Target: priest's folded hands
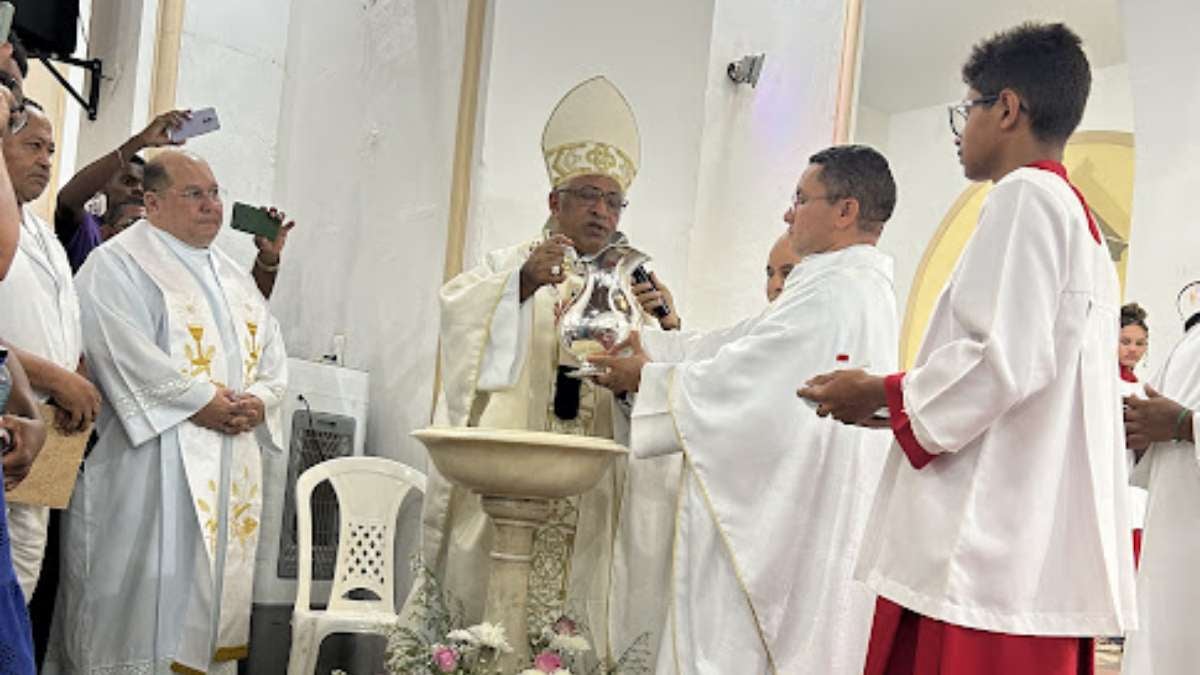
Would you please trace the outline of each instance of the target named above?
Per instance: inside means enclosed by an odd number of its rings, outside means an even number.
[[[604,354],[590,356],[588,360],[604,370],[593,378],[596,383],[609,389],[618,395],[626,393],[636,393],[640,385],[642,367],[651,360],[642,347],[638,332],[632,331],[627,339],[615,345]]]
[[[888,406],[883,377],[873,376],[860,369],[833,371],[810,378],[796,393],[798,397],[805,399],[815,405],[817,414],[822,417],[831,416],[843,423],[867,427],[888,426],[888,420],[876,416],[877,411]]]
[[[223,434],[235,435],[251,431],[265,420],[265,407],[262,400],[252,395],[238,393],[223,387],[218,389],[211,400],[190,418],[195,424]]]
[[[1153,442],[1184,441],[1194,442],[1192,420],[1193,412],[1169,398],[1163,396],[1149,386],[1145,387],[1147,398],[1143,399],[1132,396],[1124,398],[1124,416],[1126,440],[1127,447],[1141,452]]]

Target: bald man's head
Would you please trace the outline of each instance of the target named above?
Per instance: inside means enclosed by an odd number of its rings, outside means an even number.
[[[788,236],[786,232],[776,240],[769,253],[766,269],[767,277],[766,292],[768,301],[774,301],[782,292],[785,282],[795,265],[799,263],[801,257],[792,250]]]
[[[143,181],[146,218],[155,226],[171,234],[185,243],[198,248],[207,248],[216,237],[222,224],[223,208],[219,186],[207,162],[194,154],[177,150],[165,150],[146,163]]]

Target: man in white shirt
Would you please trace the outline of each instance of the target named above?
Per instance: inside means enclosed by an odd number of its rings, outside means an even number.
[[[861,425],[886,406],[896,442],[887,460],[856,574],[880,595],[865,671],[869,674],[1009,675],[1016,673],[1063,675],[1092,672],[1091,635],[1118,635],[1135,624],[1133,573],[1116,356],[1120,294],[1115,270],[1095,221],[1061,163],[1065,144],[1082,117],[1092,77],[1078,37],[1061,24],[1025,24],[977,44],[962,71],[968,98],[950,112],[966,177],[994,181],[976,228],[934,310],[914,368],[884,378],[848,369],[814,378],[800,393],[843,422]]]
[[[33,389],[42,402],[51,401],[57,410],[56,427],[64,433],[84,433],[89,427],[100,405],[100,395],[83,370],[78,300],[65,252],[51,229],[28,205],[40,196],[49,181],[54,144],[51,123],[35,102],[27,100],[28,121],[22,130],[4,139],[4,158],[22,214],[18,250],[7,277],[0,285],[0,312],[5,317],[2,335],[12,346],[25,369]],[[46,507],[9,503],[8,512],[14,564],[27,601],[31,598],[40,572],[45,549],[49,511]]]

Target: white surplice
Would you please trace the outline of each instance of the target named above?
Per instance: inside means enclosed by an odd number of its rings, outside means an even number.
[[[890,451],[857,571],[879,595],[924,616],[960,626],[1016,635],[1081,636],[1118,635],[1136,622],[1125,450],[1116,373],[1120,296],[1117,277],[1107,248],[1094,240],[1080,201],[1060,176],[1038,169],[1021,167],[999,180],[985,201],[979,221],[935,307],[914,368],[903,378],[903,403],[917,442],[935,458],[918,471],[897,446]]]
[[[78,299],[66,253],[52,229],[34,213],[27,204],[21,207],[21,229],[17,251],[8,275],[0,285],[0,315],[5,317],[0,336],[14,346],[72,372],[76,372],[82,351]],[[46,542],[49,511],[46,507],[8,503],[7,508],[14,566],[27,601],[31,596],[40,573]],[[49,398],[49,391],[34,390],[43,403]]]
[[[1123,675],[1193,675],[1200,666],[1200,649],[1195,612],[1200,605],[1200,582],[1196,579],[1200,566],[1200,455],[1194,442],[1163,442],[1152,444],[1137,466],[1133,478],[1135,484],[1148,488],[1149,496],[1138,577],[1139,626],[1127,639],[1122,671]],[[1192,410],[1200,410],[1200,329],[1193,327],[1175,348],[1150,385],[1161,394]],[[1193,438],[1200,438],[1200,417],[1193,415]]]
[[[859,246],[805,258],[792,271],[780,296],[759,316],[713,334],[699,337],[647,331],[642,341],[654,362],[645,366],[631,421],[632,450],[640,458],[682,452],[685,467],[677,516],[670,611],[658,657],[658,673],[816,673],[837,675],[861,672],[874,608],[874,593],[852,580],[854,561],[890,439],[886,431],[847,426],[819,417],[794,394],[809,377],[849,364],[887,373],[896,366],[897,330],[891,259],[872,246]]]
[[[122,675],[237,671],[235,659],[246,656],[251,586],[261,504],[261,448],[278,448],[278,413],[285,386],[286,357],[278,327],[251,278],[220,250],[192,248],[142,220],[94,251],[80,271],[78,281],[84,330],[84,352],[105,399],[97,425],[98,442],[87,459],[64,521],[63,572],[45,673]],[[266,407],[267,422],[251,433],[228,436],[200,428],[188,419],[211,400],[218,384],[259,397]]]
[[[561,361],[554,309],[568,291],[543,287],[524,303],[519,302],[519,270],[539,240],[489,253],[481,264],[449,281],[441,291],[442,394],[436,423],[453,425],[541,430],[624,439],[627,435],[628,418],[607,390],[583,380],[578,418],[561,421],[553,414],[556,374]],[[535,535],[534,568],[531,578],[531,620],[553,620],[552,614],[563,610],[586,622],[598,655],[616,658],[640,636],[654,651],[663,610],[679,463],[668,458],[630,470],[623,458],[592,489],[575,499],[557,501],[550,522]],[[425,562],[464,605],[470,622],[481,619],[485,597],[492,530],[477,495],[448,483],[430,463],[428,487],[422,514],[422,552]]]

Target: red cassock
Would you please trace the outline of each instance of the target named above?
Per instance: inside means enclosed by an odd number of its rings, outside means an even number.
[[[1092,638],[1025,636],[979,630],[955,625],[920,615],[880,596],[877,603],[863,675],[1094,675],[1094,648]],[[914,467],[921,468],[936,457],[922,448],[912,432],[909,419],[903,408],[902,386],[903,372],[885,378],[892,429],[900,446]]]

